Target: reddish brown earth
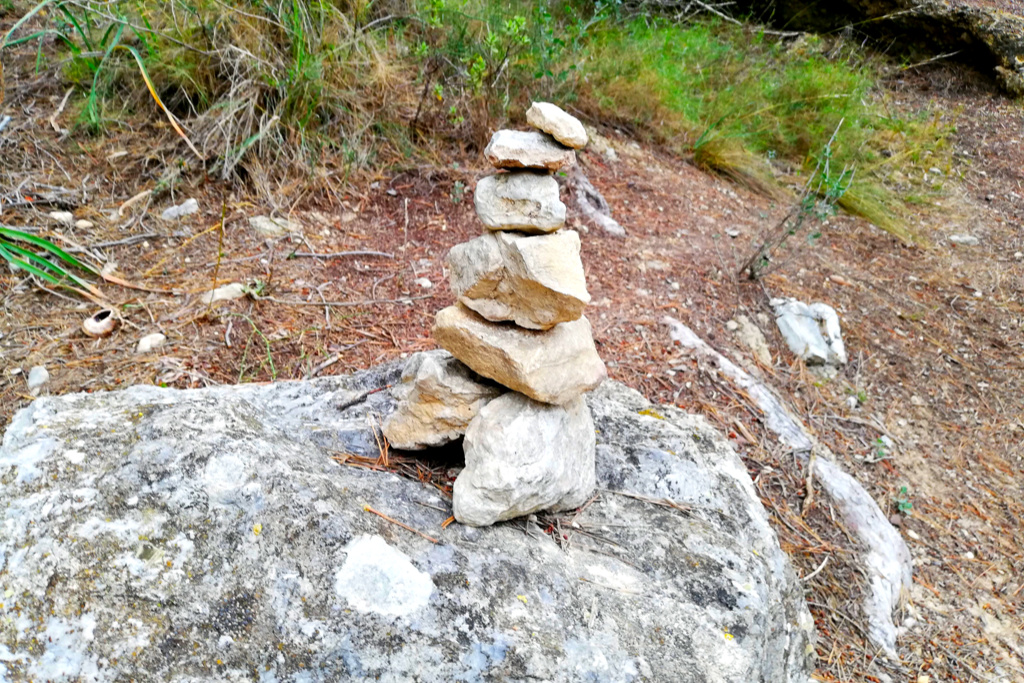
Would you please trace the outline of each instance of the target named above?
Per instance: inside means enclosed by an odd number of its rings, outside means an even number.
[[[841,216],[829,222],[819,243],[803,250],[762,283],[738,279],[736,271],[759,237],[787,208],[698,170],[684,160],[638,145],[611,129],[601,129],[619,153],[616,163],[586,151],[580,161],[630,234],[623,240],[592,230],[583,234],[583,255],[593,301],[588,313],[611,376],[657,400],[704,414],[735,442],[801,576],[827,564],[806,586],[819,631],[819,678],[836,681],[1024,681],[1024,255],[1024,202],[1021,106],[1001,98],[970,73],[937,68],[890,84],[904,107],[934,106],[956,120],[954,160],[938,206],[922,208],[914,229],[925,243],[909,249],[860,219]],[[471,188],[489,170],[477,159],[462,160],[458,170],[425,169],[356,184],[319,198],[285,186],[272,194],[277,207],[259,206],[253,195],[186,174],[174,193],[117,212],[131,196],[155,186],[176,143],[173,133],[142,123],[134,133],[94,139],[62,138],[48,123],[61,95],[18,99],[18,115],[0,146],[4,224],[37,227],[40,234],[86,252],[97,263],[115,262],[120,276],[141,290],[106,284],[102,289],[123,318],[116,334],[95,341],[78,327],[98,307],[67,294],[47,291],[21,274],[0,270],[0,426],[31,399],[24,381],[30,367],[45,363],[51,375],[46,393],[107,390],[138,382],[181,388],[345,373],[433,346],[429,333],[434,312],[452,301],[442,263],[448,248],[481,232],[472,210]],[[914,555],[915,581],[901,614],[900,662],[885,661],[865,642],[859,602],[864,583],[850,535],[822,497],[802,516],[806,484],[801,470],[762,426],[760,413],[740,391],[670,342],[660,319],[673,315],[780,391],[898,525]],[[775,295],[829,303],[839,312],[851,361],[834,380],[821,380],[794,359],[775,330],[767,300]],[[758,367],[725,327],[736,314],[747,314],[762,328],[772,348],[773,365]],[[261,239],[246,220],[273,208],[302,224],[302,238]],[[210,307],[199,302],[200,293],[230,281],[251,284],[258,294]],[[97,225],[91,230],[57,229],[47,217],[50,199]],[[163,222],[159,211],[188,197],[198,198],[203,211],[180,222]],[[158,330],[169,338],[156,354],[134,355],[136,340]],[[395,258],[358,256],[315,258],[295,253],[386,252]],[[968,233],[981,239],[978,247],[952,245],[947,236]],[[120,154],[153,139],[146,153]],[[883,433],[896,445],[880,449]]]

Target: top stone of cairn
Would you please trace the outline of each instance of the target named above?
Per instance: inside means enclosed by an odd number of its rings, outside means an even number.
[[[568,147],[575,149],[581,149],[585,147],[588,141],[586,130],[581,122],[554,104],[543,102],[534,102],[526,113],[526,118],[529,125],[551,135],[559,142]]]
[[[494,167],[513,169],[522,168],[555,171],[575,164],[575,151],[565,147],[544,132],[530,131],[498,130],[492,137],[484,152],[486,158]]]

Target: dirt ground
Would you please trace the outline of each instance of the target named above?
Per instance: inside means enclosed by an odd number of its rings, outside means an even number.
[[[738,266],[787,208],[713,176],[659,150],[642,147],[614,129],[595,123],[616,151],[617,161],[591,150],[580,154],[585,171],[629,233],[622,240],[570,220],[582,233],[595,339],[613,377],[659,401],[704,414],[734,441],[801,576],[826,565],[805,585],[819,631],[820,681],[1024,681],[1024,212],[1022,107],[997,95],[977,73],[932,65],[889,83],[907,110],[931,104],[956,121],[954,167],[943,174],[943,198],[915,218],[924,243],[909,249],[858,218],[832,219],[820,239],[760,283],[736,277]],[[139,382],[182,388],[228,383],[284,380],[351,371],[431,347],[432,314],[452,301],[442,262],[448,248],[481,232],[472,208],[472,187],[488,170],[479,158],[453,158],[451,167],[413,170],[318,196],[303,192],[300,185],[275,187],[271,206],[251,192],[207,180],[186,168],[176,183],[159,183],[179,161],[178,141],[166,127],[140,121],[133,130],[90,139],[66,134],[57,110],[63,93],[9,80],[4,112],[15,117],[0,139],[0,222],[51,238],[132,285],[101,287],[122,321],[113,336],[91,340],[79,326],[98,306],[3,269],[0,280],[0,428],[32,398],[25,380],[31,366],[45,365],[51,375],[43,393],[108,390]],[[914,556],[914,584],[902,611],[898,663],[878,655],[865,640],[860,601],[865,580],[853,559],[855,547],[825,499],[801,516],[806,484],[801,470],[761,425],[761,414],[748,400],[672,343],[659,320],[673,315],[781,392],[899,526]],[[840,313],[850,361],[834,379],[822,380],[793,358],[775,329],[768,300],[779,295],[829,303]],[[725,325],[738,314],[748,315],[769,338],[773,364],[757,365]],[[295,233],[271,238],[256,232],[247,219],[270,213],[295,222]],[[249,286],[249,296],[209,305],[201,293],[234,281]],[[199,200],[199,213],[165,222],[159,213],[188,198]],[[47,214],[64,209],[95,225],[89,229],[59,226]],[[155,331],[167,336],[166,344],[150,354],[135,354],[138,339]],[[948,237],[969,234],[979,239],[975,246],[953,244]]]

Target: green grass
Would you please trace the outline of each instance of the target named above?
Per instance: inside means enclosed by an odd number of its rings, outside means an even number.
[[[839,201],[839,205],[907,241],[910,237],[901,220],[902,204],[890,179],[893,171],[911,169],[928,158],[933,165],[943,155],[949,128],[927,118],[910,120],[889,116],[878,92],[878,66],[841,42],[809,37],[785,44],[756,30],[713,20],[684,25],[639,21],[605,30],[592,40],[587,97],[595,114],[608,116],[648,132],[651,137],[683,154],[692,154],[696,163],[769,193],[773,184],[769,162],[780,175],[810,171],[835,129],[841,127],[831,150],[834,165],[856,169],[855,181]]]

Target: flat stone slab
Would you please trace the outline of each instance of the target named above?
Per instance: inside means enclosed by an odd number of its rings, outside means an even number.
[[[491,322],[514,321],[518,326],[530,329],[546,330],[559,323],[577,320],[591,299],[586,287],[585,274],[580,256],[581,242],[576,231],[563,231],[550,235],[528,236],[518,233],[503,232],[487,234],[451,248],[446,260],[450,273],[450,287],[460,302]]]
[[[549,233],[564,226],[566,216],[566,206],[560,201],[558,183],[551,175],[527,171],[519,171],[488,176],[478,181],[474,194],[474,203],[477,215],[489,230],[511,230],[529,233]]]
[[[342,465],[331,458],[339,452],[376,456],[371,424],[395,406],[384,387],[399,380],[400,365],[347,377],[178,391],[151,387],[39,399],[15,416],[0,446],[0,624],[0,680],[78,681],[369,681],[439,683],[470,681],[809,683],[812,624],[801,591],[740,459],[703,419],[649,404],[638,394],[610,381],[587,397],[595,422],[598,496],[582,513],[561,516],[562,545],[541,525],[516,521],[482,529],[442,524],[450,514],[449,501],[431,486],[392,474]],[[366,511],[369,506],[437,539],[437,544]],[[650,501],[670,498],[686,511]]]
[[[459,303],[439,311],[432,333],[437,343],[477,373],[543,403],[564,404],[599,386],[607,377],[606,369],[595,348],[590,324],[586,317],[560,324],[546,331],[527,330],[511,324],[489,322]]]
[[[570,148],[581,149],[585,147],[588,141],[586,129],[580,121],[552,103],[534,101],[526,113],[526,118],[529,125],[549,134],[562,144]]]
[[[575,151],[565,147],[548,135],[538,131],[500,130],[494,133],[484,152],[485,158],[497,168],[526,168],[552,171],[556,171],[575,164]]]

